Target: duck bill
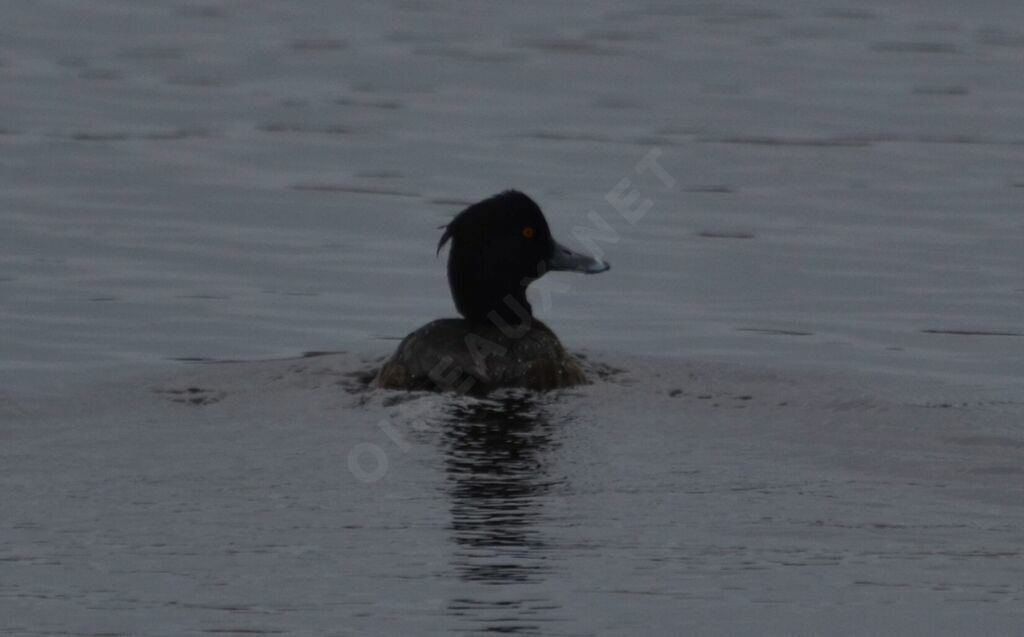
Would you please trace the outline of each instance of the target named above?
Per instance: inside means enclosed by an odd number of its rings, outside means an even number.
[[[592,274],[600,273],[610,269],[610,265],[603,260],[587,255],[576,252],[560,244],[555,241],[553,255],[547,260],[547,269],[551,271],[571,271]]]

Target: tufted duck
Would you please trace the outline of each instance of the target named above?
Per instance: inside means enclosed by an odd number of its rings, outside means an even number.
[[[547,326],[534,318],[525,292],[529,284],[550,270],[566,270],[592,274],[607,271],[610,266],[602,260],[570,250],[554,240],[543,214],[532,198],[511,189],[467,207],[447,225],[438,245],[438,254],[445,243],[452,242],[448,260],[448,280],[456,307],[465,319],[444,319],[433,321],[408,335],[377,375],[377,385],[387,388],[445,390],[479,394],[501,387],[525,387],[543,391],[587,382],[582,369]]]

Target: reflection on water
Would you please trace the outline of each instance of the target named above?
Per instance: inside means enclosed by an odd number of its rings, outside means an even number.
[[[544,518],[544,498],[558,482],[548,461],[557,443],[551,420],[535,397],[513,396],[499,399],[452,405],[444,436],[448,494],[451,502],[451,533],[456,548],[452,560],[453,571],[463,580],[488,585],[532,584],[543,581],[552,568],[548,545],[540,523]],[[532,594],[526,596],[503,589],[481,589],[477,596],[452,600],[448,608],[454,615],[466,617],[483,624],[477,628],[487,631],[526,633],[539,629],[533,622],[542,621],[542,612],[558,607],[547,600],[539,599],[531,586]]]

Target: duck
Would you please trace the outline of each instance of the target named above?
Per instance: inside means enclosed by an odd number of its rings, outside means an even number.
[[[448,244],[447,278],[454,304],[462,318],[435,319],[406,336],[376,374],[375,385],[387,389],[444,391],[482,395],[501,388],[521,388],[544,391],[588,383],[584,370],[549,327],[535,317],[525,293],[530,284],[552,270],[596,274],[610,270],[610,264],[597,257],[577,252],[555,240],[539,204],[519,190],[507,190],[466,207],[447,224],[437,246],[437,255]]]

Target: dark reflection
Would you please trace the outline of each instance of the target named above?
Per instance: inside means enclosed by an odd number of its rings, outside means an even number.
[[[552,424],[542,405],[532,396],[516,395],[494,400],[476,401],[451,405],[444,435],[448,494],[450,498],[452,538],[457,547],[452,560],[453,569],[461,579],[486,585],[528,584],[542,581],[551,570],[551,560],[541,523],[544,517],[544,498],[558,482],[551,474],[548,458],[557,445]],[[548,600],[537,599],[536,592],[521,596],[497,589],[480,589],[480,597],[453,599],[448,610],[479,623],[476,629],[488,632],[531,633],[537,630],[544,614],[541,610],[554,608]]]

